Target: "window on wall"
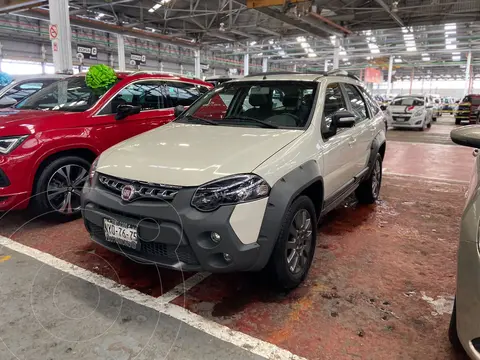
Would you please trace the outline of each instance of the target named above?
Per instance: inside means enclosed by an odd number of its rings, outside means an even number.
[[[141,106],[142,111],[160,109],[168,107],[168,104],[163,82],[158,81],[150,81],[146,82],[139,82],[128,85],[119,92],[99,114],[111,114],[116,113],[119,105],[126,105]]]
[[[356,123],[363,121],[367,119],[368,115],[366,104],[358,89],[354,85],[348,84],[343,84],[346,91],[348,100],[349,100],[352,112],[355,116]]]

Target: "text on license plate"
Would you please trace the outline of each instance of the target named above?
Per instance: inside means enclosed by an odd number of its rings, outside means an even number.
[[[116,243],[136,250],[138,242],[137,235],[137,228],[134,226],[114,220],[110,219],[104,219],[104,227],[105,237],[107,241]]]

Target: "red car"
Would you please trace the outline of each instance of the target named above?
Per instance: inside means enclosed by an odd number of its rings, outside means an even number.
[[[188,106],[211,88],[211,84],[198,80],[173,75],[139,72],[135,73],[118,73],[118,82],[110,89],[104,93],[93,90],[85,85],[85,76],[72,76],[50,85],[10,109],[0,111],[0,211],[26,208],[29,204],[42,214],[51,214],[57,217],[67,219],[80,213],[80,194],[91,164],[99,154],[114,144],[141,133],[169,122],[175,118],[174,108],[179,105]]]

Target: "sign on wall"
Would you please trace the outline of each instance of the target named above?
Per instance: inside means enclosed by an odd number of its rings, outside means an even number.
[[[59,34],[58,30],[58,26],[55,24],[50,24],[49,27],[49,36],[52,41],[57,39]]]
[[[378,70],[374,68],[370,68],[368,66],[365,70],[364,81],[368,83],[376,83],[378,84],[382,82],[383,80],[383,74],[381,70]]]
[[[146,65],[146,55],[135,53],[131,53],[130,60],[130,64],[133,65]]]
[[[209,64],[200,64],[200,69],[206,71],[208,71],[210,67]]]
[[[96,47],[85,45],[77,45],[77,58],[88,59],[97,59],[98,50]]]

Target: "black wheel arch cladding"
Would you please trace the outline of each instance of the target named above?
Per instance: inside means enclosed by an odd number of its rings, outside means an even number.
[[[365,178],[368,179],[373,171],[374,164],[377,156],[380,152],[381,147],[386,144],[386,141],[379,141],[381,140],[377,136],[372,142],[371,150],[368,162],[368,168],[369,170]]]
[[[287,210],[296,198],[310,186],[318,182],[322,183],[322,195],[323,193],[323,179],[319,171],[318,161],[310,160],[291,171],[276,182],[272,187],[265,212],[262,224],[260,229],[258,241],[261,246],[267,248],[262,251],[255,268],[260,269],[264,267],[268,262],[278,238],[281,226],[279,221],[283,221]],[[319,198],[323,200],[323,195]]]

